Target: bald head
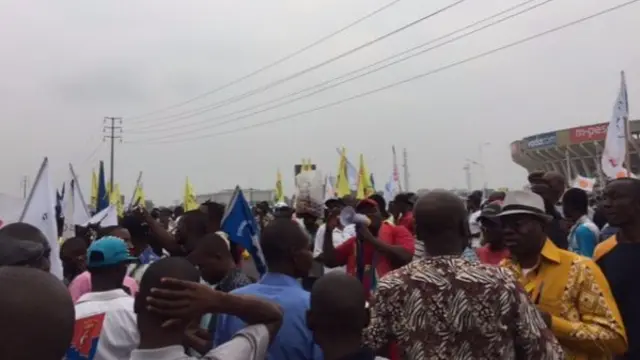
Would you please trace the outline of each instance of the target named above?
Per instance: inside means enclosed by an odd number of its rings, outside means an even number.
[[[342,334],[360,334],[363,328],[367,326],[368,318],[365,306],[365,298],[361,284],[356,277],[338,272],[331,272],[317,279],[311,291],[310,302],[310,318],[312,330],[334,335],[339,336]]]
[[[418,239],[425,241],[425,246],[428,253],[435,255],[442,249],[447,248],[463,250],[463,246],[462,242],[467,241],[468,234],[467,211],[463,202],[457,195],[445,190],[434,190],[420,197],[414,208],[414,214],[416,226],[416,232]],[[446,236],[447,238],[446,243],[442,238]],[[459,242],[461,244],[453,244]],[[428,248],[432,248],[431,252]]]
[[[29,360],[58,360],[62,358],[70,345],[74,329],[75,315],[73,302],[66,287],[56,278],[52,275],[37,269],[7,266],[0,268],[0,289],[11,289],[0,296],[0,346],[0,359]]]

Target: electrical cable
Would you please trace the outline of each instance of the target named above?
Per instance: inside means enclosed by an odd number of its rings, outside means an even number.
[[[555,0],[546,0],[540,3],[490,23],[484,26],[418,52],[399,59],[374,69],[323,88],[323,86],[370,68],[394,58],[411,52],[426,46],[504,14],[517,8],[535,1],[536,0],[526,0],[526,1],[466,26],[427,42],[355,70],[307,88],[301,89],[283,96],[236,111],[193,123],[183,124],[173,124],[172,126],[155,129],[157,127],[164,124],[159,123],[128,131],[133,134],[140,133],[159,132],[184,128],[207,123],[216,120],[224,118],[277,102],[284,99],[301,94],[309,90],[320,88],[320,89],[295,98],[285,102],[224,121],[215,123],[195,130],[173,134],[174,136],[188,134],[197,131],[213,128],[275,109],[328,90],[379,71],[412,58],[457,41],[481,31],[528,12]]]
[[[212,104],[202,107],[165,117],[148,119],[135,122],[136,123],[145,123],[187,114],[202,114],[209,111],[238,102],[254,95],[261,93],[274,87],[299,77],[357,52],[385,39],[404,31],[426,20],[444,12],[462,3],[467,0],[458,0],[453,3],[439,9],[390,32],[376,38],[331,58],[322,62],[287,76],[271,82],[257,88]]]
[[[153,115],[183,106],[220,91],[254,76],[278,65],[332,38],[385,10],[400,2],[402,0],[395,0],[387,4],[337,30],[317,40],[310,44],[256,70],[209,91],[206,92],[184,101],[160,109],[135,116],[131,116],[126,119],[129,121]]]
[[[364,92],[336,101],[298,112],[266,121],[226,131],[209,134],[205,134],[188,138],[149,142],[145,144],[157,144],[176,143],[216,137],[264,126],[290,119],[329,108],[370,95],[432,75],[494,54],[528,42],[598,17],[607,14],[638,2],[639,0],[631,0],[620,4],[550,29],[510,43],[502,46],[426,72]]]

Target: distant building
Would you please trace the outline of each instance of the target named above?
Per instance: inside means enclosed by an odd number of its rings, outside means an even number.
[[[254,205],[259,202],[265,201],[269,202],[273,202],[275,198],[275,190],[254,189],[248,188],[250,189],[243,189],[244,196],[251,205]],[[196,203],[202,203],[208,201],[212,201],[224,204],[228,204],[233,196],[234,189],[226,189],[218,192],[207,194],[201,194],[196,196]]]

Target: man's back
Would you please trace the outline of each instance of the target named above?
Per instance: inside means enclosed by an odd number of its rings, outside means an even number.
[[[133,309],[134,299],[121,289],[108,291],[88,293],[80,297],[75,307],[76,315],[76,322],[72,344],[67,354],[67,359],[88,358],[92,358],[96,360],[128,359],[132,351],[138,346],[139,338],[136,322],[136,317]],[[89,356],[95,354],[93,358]]]
[[[409,359],[459,359],[463,358],[484,359],[561,359],[562,350],[524,291],[516,282],[512,275],[503,269],[487,265],[474,264],[458,256],[427,257],[390,273],[380,281],[374,302],[371,325],[365,330],[365,342],[373,348],[380,348],[390,339],[397,339]]]
[[[322,359],[321,349],[313,341],[312,335],[306,324],[306,312],[309,307],[309,293],[302,288],[295,279],[285,275],[273,273],[267,273],[258,283],[249,285],[235,290],[231,294],[244,295],[254,295],[274,302],[281,306],[284,311],[284,317],[282,326],[270,347],[267,359],[314,360]],[[214,343],[218,346],[230,340],[235,334],[246,326],[240,319],[224,314],[218,315]]]

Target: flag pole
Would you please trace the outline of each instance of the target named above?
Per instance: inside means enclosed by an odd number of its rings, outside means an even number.
[[[140,185],[140,184],[142,177],[143,172],[141,171],[140,171],[134,187],[132,197],[131,197],[128,205],[128,209],[131,209],[134,199],[137,190]]]
[[[29,205],[32,200],[34,193],[35,187],[38,185],[41,178],[44,170],[48,164],[48,157],[45,157],[38,172],[28,196],[21,214],[19,219],[19,223],[23,221],[26,214],[26,210],[28,209]]]
[[[80,185],[75,172],[71,163],[69,165],[69,169],[72,176],[72,178],[74,182],[74,187],[77,188],[77,192],[75,190],[71,193],[74,197],[77,193],[78,195],[83,205],[84,209],[87,214],[91,214],[84,199],[84,197],[80,188]],[[76,201],[72,202],[73,206],[75,206],[75,202]]]
[[[625,128],[625,162],[628,173],[632,173],[631,164],[631,159],[630,154],[629,143],[631,139],[630,135],[629,122],[629,106],[627,89],[626,82],[625,72],[621,70],[621,77],[622,87],[624,92],[623,95],[626,108],[625,114],[626,114],[625,118],[623,119]],[[629,176],[632,174],[628,174]]]

